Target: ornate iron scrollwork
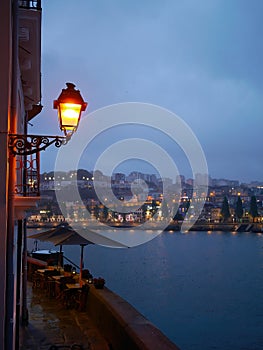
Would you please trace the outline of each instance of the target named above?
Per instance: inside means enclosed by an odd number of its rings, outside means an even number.
[[[58,148],[65,144],[69,141],[70,137],[53,136],[35,135],[29,135],[9,134],[9,148],[13,155],[29,155],[34,154],[46,149],[48,147],[53,144]]]

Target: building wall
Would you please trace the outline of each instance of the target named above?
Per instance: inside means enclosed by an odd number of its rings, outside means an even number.
[[[0,59],[0,128],[0,147],[1,153],[0,180],[0,274],[1,278],[0,291],[0,349],[4,349],[5,325],[6,297],[5,299],[6,287],[6,256],[7,222],[7,206],[8,200],[7,196],[8,176],[8,137],[7,133],[9,128],[10,104],[11,96],[11,63],[12,59],[11,52],[12,47],[11,12],[11,1],[3,0],[0,6],[0,33],[6,33],[0,36],[0,48],[1,52]]]
[[[25,113],[25,94],[22,84],[23,74],[30,74],[34,77],[37,77],[36,82],[40,82],[40,73],[38,65],[33,73],[20,70],[18,39],[19,29],[18,7],[19,0],[1,0],[0,5],[0,48],[1,52],[0,59],[0,150],[1,163],[0,170],[0,272],[1,279],[0,290],[0,349],[9,350],[15,349],[15,344],[16,330],[19,326],[16,320],[16,310],[17,303],[16,294],[17,272],[17,223],[15,220],[15,200],[16,164],[16,158],[9,154],[8,143],[8,133],[24,133]],[[35,45],[38,55],[32,55],[31,59],[40,62],[40,40],[38,35],[40,32],[40,12],[36,17],[37,27],[37,33],[34,37],[38,45]],[[40,92],[39,87],[36,91],[36,97]],[[33,101],[36,103],[40,101]]]

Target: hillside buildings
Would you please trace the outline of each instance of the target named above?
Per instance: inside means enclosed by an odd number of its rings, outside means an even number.
[[[146,174],[135,172],[126,175],[122,173],[117,173],[109,177],[101,173],[95,174],[95,178],[99,185],[104,191],[106,196],[108,187],[111,188],[116,198],[131,201],[135,205],[143,200],[144,204],[137,207],[136,212],[131,212],[124,217],[119,213],[112,213],[110,205],[107,206],[107,218],[105,218],[105,205],[108,203],[105,200],[103,205],[97,197],[93,182],[94,178],[93,173],[82,169],[75,172],[68,172],[56,174],[52,173],[44,173],[41,177],[41,191],[43,198],[46,198],[46,202],[43,202],[43,207],[47,203],[51,204],[54,198],[54,194],[55,190],[68,189],[70,194],[70,187],[77,181],[83,203],[80,203],[72,198],[65,198],[65,204],[68,210],[68,215],[67,220],[85,220],[85,214],[79,214],[85,212],[85,205],[93,214],[96,206],[96,214],[102,221],[107,219],[114,221],[135,221],[140,222],[144,219],[149,219],[161,206],[163,195],[163,180],[158,178],[155,174]],[[261,222],[263,219],[263,186],[259,183],[242,184],[235,180],[219,179],[210,179],[204,207],[199,218],[199,222],[218,223],[223,220],[221,211],[224,198],[228,200],[231,216],[228,221],[232,222],[251,221],[250,212],[250,204],[252,196],[256,196],[258,209],[258,216],[255,220]],[[190,206],[194,206],[195,200],[198,200],[198,194],[193,192],[193,179],[186,179],[181,175],[177,178],[174,184],[171,179],[164,179],[168,189],[169,199],[173,202],[179,204],[176,220],[182,220]],[[236,205],[238,197],[242,199],[243,216],[242,220],[236,216]],[[59,210],[53,202],[53,211],[55,215],[52,220],[61,220],[61,214]],[[135,183],[141,185],[140,190],[137,194],[132,189],[132,184]],[[181,185],[181,194],[178,196],[179,185]],[[41,220],[41,216],[38,216],[38,220]]]

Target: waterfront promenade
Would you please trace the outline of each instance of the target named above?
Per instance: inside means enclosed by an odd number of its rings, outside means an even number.
[[[108,350],[110,349],[106,341],[94,325],[86,312],[80,312],[74,309],[66,309],[56,301],[58,300],[46,297],[44,293],[40,291],[36,291],[32,292],[32,283],[28,282],[28,302],[29,322],[28,326],[20,328],[20,350],[49,350],[52,345],[61,346],[65,346],[61,349],[69,349],[74,344],[78,344],[83,347],[76,347],[76,350]]]
[[[85,350],[179,350],[179,348],[172,342],[157,328],[126,301],[116,294],[107,288],[97,290],[92,284],[90,287],[85,310],[76,309],[60,303],[56,298],[51,298],[47,296],[46,291],[41,288],[32,290],[31,284],[29,284],[28,293],[28,300],[29,322],[28,326],[20,328],[20,350],[55,350],[60,349]]]

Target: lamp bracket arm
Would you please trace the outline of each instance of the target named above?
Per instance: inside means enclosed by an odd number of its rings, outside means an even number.
[[[67,136],[57,136],[41,135],[37,135],[9,134],[9,149],[13,155],[29,155],[34,154],[46,149],[48,147],[53,144],[58,148],[63,145],[67,144],[71,137],[71,135]]]

